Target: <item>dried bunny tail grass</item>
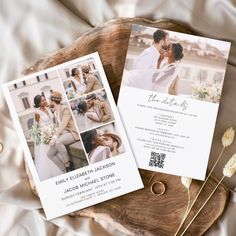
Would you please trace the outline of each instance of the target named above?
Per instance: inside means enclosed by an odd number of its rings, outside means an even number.
[[[227,147],[231,145],[233,143],[235,135],[235,129],[234,131],[233,127],[231,127],[227,129],[224,133],[222,137],[222,143],[223,147]]]
[[[183,236],[192,223],[199,214],[204,207],[208,202],[217,189],[218,187],[221,183],[225,177],[227,177],[231,178],[236,172],[236,152],[228,161],[225,166],[223,170],[223,175],[222,177],[216,186],[207,199],[201,207],[197,212],[189,223],[184,230],[180,236]]]
[[[197,194],[193,200],[192,203],[188,209],[188,210],[185,215],[185,219],[186,219],[194,205],[196,201],[201,193],[203,189],[207,183],[207,182],[214,170],[216,166],[221,158],[224,151],[226,147],[230,146],[234,140],[235,132],[236,131],[232,128],[234,127],[229,127],[231,128],[226,129],[222,137],[222,144],[223,146],[221,151],[218,156],[218,157],[210,171],[206,178],[206,179],[203,183]],[[175,235],[177,235],[184,222],[184,220],[183,220],[180,225]],[[183,182],[181,178],[181,180],[184,186],[187,187],[184,183],[185,180],[183,179]]]
[[[236,152],[229,160],[226,164],[223,170],[223,175],[230,178],[235,174],[236,170]]]
[[[192,182],[192,179],[187,177],[181,177],[181,181],[184,186],[188,189],[189,189]]]
[[[181,234],[180,236],[183,236],[188,229],[199,214],[208,202],[217,189],[219,185],[220,185],[223,180],[225,176],[223,176],[214,189],[208,197],[207,199],[200,208],[195,214],[194,216],[184,230]]]

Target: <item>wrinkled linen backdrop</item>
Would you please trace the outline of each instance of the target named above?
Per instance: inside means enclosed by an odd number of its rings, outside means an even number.
[[[111,19],[118,17],[130,17],[139,16],[152,19],[167,18],[185,22],[201,35],[226,40],[232,42],[230,57],[226,76],[228,81],[224,88],[224,99],[228,102],[220,108],[220,120],[218,121],[221,132],[229,125],[236,125],[236,119],[234,111],[230,106],[235,106],[236,98],[234,94],[236,90],[236,32],[235,28],[236,20],[236,13],[235,0],[227,1],[214,0],[182,1],[178,0],[144,1],[133,0],[121,1],[89,0],[83,1],[63,0],[59,1],[33,0],[0,0],[0,27],[1,31],[0,56],[0,82],[3,83],[20,77],[23,70],[31,65],[39,58],[47,53],[69,45],[84,32]],[[0,140],[4,145],[4,149],[0,156],[0,214],[1,218],[0,235],[28,235],[41,236],[48,235],[52,236],[93,235],[122,235],[106,222],[99,222],[86,218],[73,218],[66,216],[47,222],[44,219],[39,199],[33,195],[30,189],[24,167],[23,153],[5,102],[2,92],[0,90]],[[210,230],[207,235],[231,236],[236,235],[236,195],[232,191],[228,206],[223,216]],[[227,183],[232,188],[236,188],[236,178]],[[226,154],[231,155],[236,150],[233,146]],[[224,114],[224,106],[228,112],[232,110],[231,114]],[[222,170],[222,166],[217,169],[219,177]],[[216,134],[220,141],[220,133]],[[215,153],[219,152],[220,144]]]

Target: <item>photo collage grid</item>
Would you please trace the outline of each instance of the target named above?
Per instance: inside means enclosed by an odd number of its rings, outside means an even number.
[[[92,164],[109,158],[125,152],[115,120],[111,105],[110,104],[99,72],[95,62],[92,58],[85,61],[72,64],[58,70],[63,84],[64,90],[66,94],[75,123],[80,134],[81,138],[87,157],[89,163]]]
[[[43,73],[38,76],[27,79],[12,85],[10,85],[9,89],[29,148],[40,180],[43,181],[51,178],[115,156],[125,152],[125,150],[108,97],[95,61],[92,57],[82,61],[60,67],[47,73]]]

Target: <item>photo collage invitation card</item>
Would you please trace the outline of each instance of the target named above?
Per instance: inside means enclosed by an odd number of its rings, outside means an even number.
[[[47,219],[51,219],[78,210],[139,189],[143,186],[137,167],[114,101],[98,53],[94,53],[22,78],[3,85],[3,89],[8,105],[25,153],[25,157],[30,170]]]

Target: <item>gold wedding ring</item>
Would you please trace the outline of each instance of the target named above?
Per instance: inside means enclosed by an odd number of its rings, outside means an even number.
[[[163,195],[165,193],[166,189],[165,184],[163,182],[159,181],[154,181],[156,182],[153,182],[151,186],[151,190],[152,194],[153,194],[157,196]]]

